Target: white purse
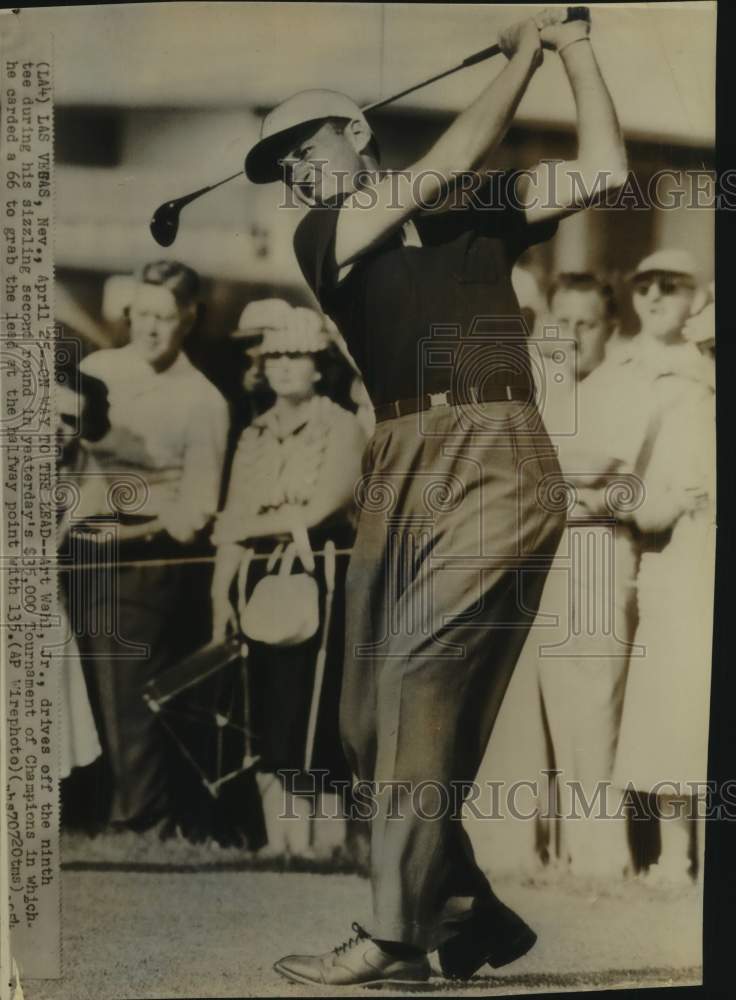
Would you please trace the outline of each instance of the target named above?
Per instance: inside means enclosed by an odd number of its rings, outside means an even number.
[[[241,567],[238,584],[240,629],[248,639],[275,646],[293,646],[305,642],[314,636],[319,626],[319,588],[313,576],[306,572],[292,572],[296,554],[296,546],[293,541],[283,551],[277,571],[272,571],[279,560],[279,554],[268,562],[267,574],[257,583],[249,599],[244,596],[250,559],[246,559]]]

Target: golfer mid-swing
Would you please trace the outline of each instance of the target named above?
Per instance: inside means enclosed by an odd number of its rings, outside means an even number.
[[[562,515],[546,502],[544,486],[559,476],[559,466],[537,410],[520,312],[510,281],[511,266],[526,247],[550,237],[560,218],[585,206],[589,192],[625,183],[626,159],[615,111],[591,49],[588,21],[560,22],[566,11],[548,10],[507,30],[499,41],[509,64],[401,179],[378,171],[377,147],[365,118],[349,97],[329,91],[304,91],[282,103],[264,119],[260,140],[247,156],[245,173],[257,184],[280,179],[311,209],[294,234],[296,258],[325,312],[335,320],[360,368],[376,411],[377,429],[365,452],[365,475],[356,489],[361,515],[347,583],[348,616],[341,716],[343,743],[357,779],[374,784],[371,855],[373,911],[370,933],[354,924],[355,936],[325,955],[291,955],[277,962],[276,970],[295,982],[324,985],[403,983],[429,979],[428,951],[436,948],[447,976],[468,978],[486,962],[498,967],[523,955],[537,939],[532,929],[494,895],[459,820],[456,791],[475,779],[515,663],[537,609],[544,579],[562,531]],[[543,45],[560,53],[577,104],[578,159],[526,172],[514,195],[498,173],[474,188],[466,182],[487,168],[543,55]],[[443,210],[425,211],[445,194]]]

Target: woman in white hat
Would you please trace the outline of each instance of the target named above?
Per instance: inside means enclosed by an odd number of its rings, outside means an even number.
[[[231,587],[237,574],[240,608],[253,597],[253,580],[264,575],[264,561],[254,563],[246,580],[238,571],[247,552],[274,553],[280,543],[296,542],[303,568],[319,581],[321,608],[325,588],[321,560],[317,567],[312,552],[330,539],[340,548],[349,547],[352,537],[353,488],[366,438],[354,413],[334,400],[348,398],[352,374],[343,356],[324,332],[321,316],[310,310],[288,308],[287,321],[264,309],[263,341],[251,350],[260,384],[253,385],[266,409],[242,432],[233,460],[225,506],[218,517],[213,536],[217,557],[213,588],[213,639],[221,641],[234,621]],[[308,829],[305,823],[278,823],[284,797],[277,770],[304,770],[308,719],[312,699],[319,628],[314,635],[288,646],[249,640],[249,660],[252,694],[252,720],[270,849],[301,853],[308,851]],[[349,778],[336,727],[342,644],[342,583],[346,559],[339,559],[335,601],[319,718],[334,720],[334,725],[318,727],[312,767],[329,771],[330,778]],[[298,619],[302,608],[275,607],[275,617]],[[299,813],[301,800],[294,798],[294,810]]]

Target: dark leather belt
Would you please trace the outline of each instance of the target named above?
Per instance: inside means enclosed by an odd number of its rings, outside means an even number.
[[[527,402],[534,401],[533,388],[503,385],[490,385],[480,389],[471,388],[469,394],[456,394],[451,390],[435,393],[426,393],[419,397],[401,400],[379,405],[374,408],[376,423],[433,408],[440,406],[450,406],[490,402],[510,401]]]

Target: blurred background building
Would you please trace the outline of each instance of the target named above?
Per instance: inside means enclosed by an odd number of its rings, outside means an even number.
[[[202,336],[219,340],[233,327],[245,300],[278,294],[295,303],[309,303],[311,297],[292,258],[291,240],[301,209],[273,210],[281,194],[278,186],[255,187],[242,177],[186,208],[178,240],[167,252],[154,244],[147,227],[157,205],[237,171],[257,134],[261,115],[289,93],[311,86],[343,90],[365,105],[452,65],[494,41],[499,29],[519,18],[524,8],[475,5],[374,4],[188,4],[50,8],[44,13],[55,43],[57,314],[89,340],[121,336],[101,322],[102,289],[107,275],[132,270],[147,260],[173,256],[195,267],[207,280],[209,312]],[[714,149],[715,4],[658,4],[593,8],[595,49],[627,135],[631,167],[643,189],[654,172],[665,167],[675,172],[712,170]],[[713,212],[679,209],[582,212],[562,224],[555,240],[533,251],[526,264],[543,279],[556,270],[606,269],[622,274],[655,245],[686,245],[699,256],[709,279],[712,275]],[[386,166],[399,167],[411,162],[502,67],[503,56],[426,88],[372,116]],[[549,53],[527,92],[498,160],[498,167],[528,167],[542,157],[574,157],[574,106],[560,62]],[[216,378],[216,355],[210,343],[204,364]],[[681,188],[687,179],[675,174],[659,188]]]

